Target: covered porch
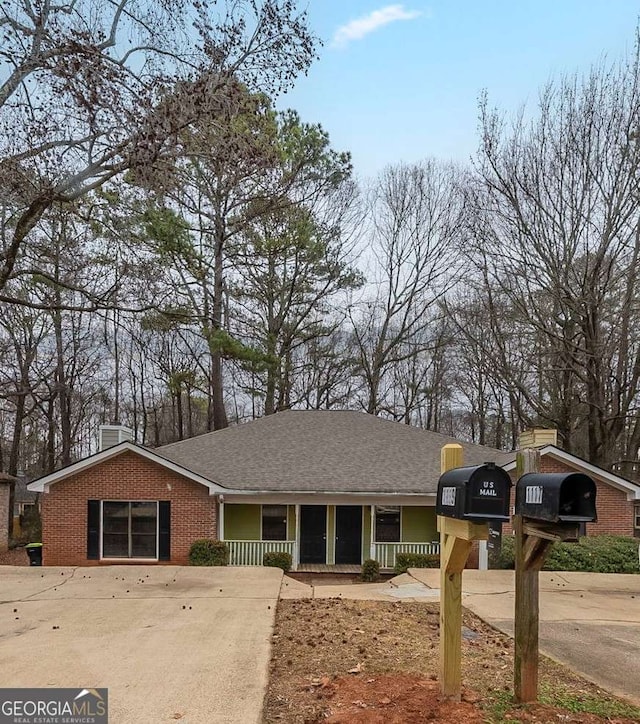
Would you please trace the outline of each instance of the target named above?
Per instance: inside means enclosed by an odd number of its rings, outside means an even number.
[[[389,505],[386,501],[369,504],[318,503],[250,502],[225,502],[219,504],[219,538],[227,542],[230,552],[230,566],[262,565],[265,552],[278,551],[289,553],[292,558],[292,571],[358,573],[362,563],[369,558],[379,561],[381,570],[393,570],[398,553],[439,554],[439,546],[434,505],[415,504]]]

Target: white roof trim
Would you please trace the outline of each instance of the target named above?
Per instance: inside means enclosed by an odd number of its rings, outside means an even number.
[[[33,492],[49,492],[49,487],[54,484],[104,461],[126,452],[132,452],[160,465],[176,473],[208,488],[210,494],[227,493],[231,491],[167,459],[156,454],[152,451],[129,441],[125,441],[117,445],[108,448],[98,453],[41,478],[29,484],[26,488]]]
[[[637,485],[611,472],[590,463],[560,448],[550,445],[540,448],[540,454],[549,456],[569,463],[573,466],[582,470],[596,477],[609,484],[613,487],[627,493],[627,500],[640,500],[640,486]],[[515,460],[502,466],[506,471],[515,470],[516,464]]]
[[[372,505],[390,505],[421,506],[434,508],[436,503],[436,494],[374,493],[342,493],[332,492],[314,493],[309,491],[303,492],[276,491],[256,493],[248,490],[247,493],[242,495],[225,493],[222,497],[224,503],[273,504],[332,505],[354,505],[368,507]]]

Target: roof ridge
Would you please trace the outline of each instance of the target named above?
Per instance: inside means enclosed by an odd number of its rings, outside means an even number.
[[[509,454],[510,451],[503,450],[486,445],[481,445],[477,443],[460,439],[448,434],[404,423],[360,410],[339,409],[335,410],[318,410],[288,409],[269,415],[265,415],[248,421],[237,423],[226,428],[211,431],[153,448],[155,450],[168,450],[189,440],[204,439],[208,436],[217,435],[257,424],[265,424],[277,418],[288,417],[288,413],[315,415],[321,413],[334,415],[345,413],[361,416],[371,422],[388,423],[401,426],[413,431],[440,437],[444,440],[448,440],[465,446],[469,446],[479,450],[485,450],[492,453]]]

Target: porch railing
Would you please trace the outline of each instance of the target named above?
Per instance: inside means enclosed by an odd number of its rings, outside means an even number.
[[[381,568],[394,568],[396,561],[396,555],[399,553],[436,554],[440,554],[440,545],[437,540],[432,542],[396,543],[373,543],[374,559],[378,561]]]
[[[294,556],[295,541],[274,541],[252,540],[225,540],[229,547],[230,556],[229,565],[234,566],[261,566],[263,561],[263,556],[265,552],[286,552]]]

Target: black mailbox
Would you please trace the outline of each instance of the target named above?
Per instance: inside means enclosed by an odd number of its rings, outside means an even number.
[[[596,521],[596,486],[591,477],[580,473],[526,473],[517,481],[515,513],[527,518],[556,523],[580,523]]]
[[[509,510],[511,479],[505,471],[494,463],[486,463],[477,466],[454,468],[442,474],[439,478],[436,511],[438,515],[472,521],[481,522],[492,520],[499,521],[509,521]]]

